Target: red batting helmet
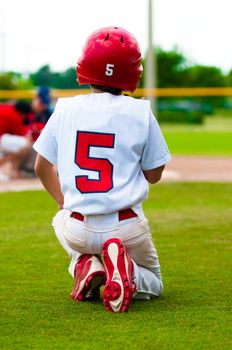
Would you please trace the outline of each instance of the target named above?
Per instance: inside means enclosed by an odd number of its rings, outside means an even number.
[[[143,69],[141,63],[142,59],[140,49],[137,41],[134,36],[123,28],[115,27],[108,27],[97,30],[88,37],[81,56],[78,61],[77,66],[77,77],[80,85],[87,84],[112,87],[132,92],[136,89],[141,77]]]

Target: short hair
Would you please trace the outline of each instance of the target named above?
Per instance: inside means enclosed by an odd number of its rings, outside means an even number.
[[[30,102],[29,104],[28,102],[19,100],[19,101],[16,102],[14,106],[15,106],[16,111],[20,113],[27,114],[31,113],[32,109],[31,108]]]
[[[99,90],[103,92],[107,92],[112,94],[115,95],[120,95],[123,91],[122,89],[118,88],[111,87],[107,86],[103,86],[97,85],[93,84],[95,85],[91,85],[91,87],[92,87]]]

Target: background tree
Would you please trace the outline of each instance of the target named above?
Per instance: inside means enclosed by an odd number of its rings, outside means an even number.
[[[34,86],[51,86],[51,83],[53,74],[50,69],[50,66],[48,65],[43,65],[39,70],[34,73],[33,72],[30,76],[34,84]]]
[[[157,73],[157,87],[180,87],[184,85],[186,77],[185,76],[185,72],[188,65],[188,61],[187,60],[182,53],[177,50],[179,49],[174,49],[170,51],[165,51],[159,47],[156,51]]]
[[[26,77],[23,76],[23,74],[15,72],[8,72],[4,73],[1,73],[0,76],[0,89],[5,90],[19,90],[33,89],[34,86],[32,81],[30,78]]]
[[[232,68],[227,75],[226,78],[227,86],[228,86],[232,87]]]
[[[16,89],[16,84],[14,80],[14,76],[15,74],[11,72],[6,72],[8,73],[2,73],[0,76],[0,88],[3,90],[11,90]]]
[[[184,85],[190,87],[223,87],[227,85],[225,76],[219,68],[212,66],[194,65],[196,66],[189,67],[185,69],[185,75],[186,81],[185,79]]]
[[[51,87],[62,89],[74,89],[78,87],[78,85],[76,79],[76,72],[75,68],[69,68],[65,71],[60,73],[57,72],[53,74],[52,79],[50,83]]]

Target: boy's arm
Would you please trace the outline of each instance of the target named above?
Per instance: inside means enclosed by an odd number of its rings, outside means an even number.
[[[143,170],[143,173],[146,179],[150,184],[154,184],[158,182],[161,179],[162,173],[165,167],[165,165],[160,166],[160,167],[149,170]]]
[[[36,159],[35,166],[34,168],[37,175],[40,179],[42,183],[45,188],[50,194],[56,202],[57,203],[59,208],[62,209],[64,200],[63,195],[61,191],[60,184],[56,169],[53,164],[52,165],[49,161],[39,154],[38,154]]]

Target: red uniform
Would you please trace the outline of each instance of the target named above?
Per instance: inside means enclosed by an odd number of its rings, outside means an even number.
[[[23,136],[27,135],[27,131],[23,124],[23,119],[21,115],[16,111],[14,106],[9,104],[0,104],[0,136],[7,133],[8,134]]]

